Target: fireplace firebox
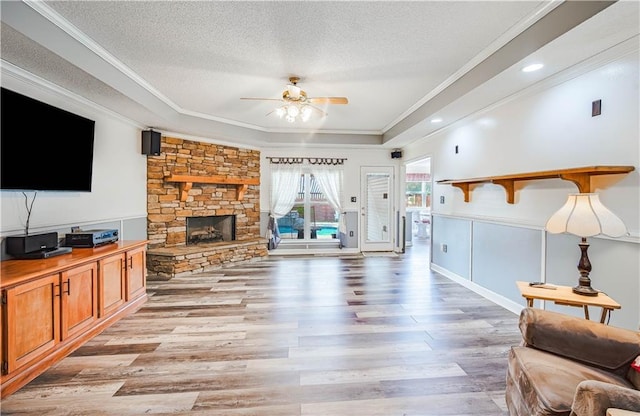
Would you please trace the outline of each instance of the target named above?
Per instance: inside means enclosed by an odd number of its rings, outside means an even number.
[[[209,216],[187,217],[186,222],[186,244],[188,245],[227,241],[235,241],[236,237],[235,215],[224,215],[220,216]]]

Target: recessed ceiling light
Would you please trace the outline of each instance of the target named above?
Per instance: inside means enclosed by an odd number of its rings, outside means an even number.
[[[434,118],[429,121],[432,123],[439,123],[443,121],[442,118]]]
[[[537,64],[532,64],[527,66],[522,69],[523,72],[531,72],[536,71],[544,67],[544,65],[539,63],[535,63]]]

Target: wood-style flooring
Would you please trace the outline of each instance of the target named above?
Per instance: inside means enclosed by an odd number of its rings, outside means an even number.
[[[294,257],[270,256],[267,260],[225,268],[211,273],[148,282],[149,301],[138,311],[115,324],[1,403],[1,415],[259,415],[274,416],[471,415],[486,416],[507,415],[504,396],[508,349],[520,342],[517,316],[429,269],[428,247],[419,241],[397,257],[334,256]]]

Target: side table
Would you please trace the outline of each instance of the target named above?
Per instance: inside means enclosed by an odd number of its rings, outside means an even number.
[[[553,285],[556,289],[551,289],[529,286],[529,282],[517,281],[516,283],[521,294],[527,301],[527,306],[533,307],[533,301],[536,299],[552,301],[556,304],[568,306],[582,307],[585,315],[585,319],[590,320],[588,306],[602,307],[600,322],[605,323],[608,315],[615,309],[621,309],[621,305],[605,294],[600,292],[595,296],[586,296],[573,293],[572,288],[568,286],[561,286]]]
[[[609,416],[629,416],[640,415],[640,413],[632,411],[625,410],[613,408],[608,408],[607,411],[606,415]]]

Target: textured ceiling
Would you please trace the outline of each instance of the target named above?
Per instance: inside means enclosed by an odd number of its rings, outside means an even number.
[[[428,128],[416,128],[423,120],[455,102],[535,52],[611,4],[607,2],[586,2],[581,5],[541,1],[415,1],[411,2],[219,1],[59,1],[38,3],[2,2],[2,54],[3,72],[10,67],[31,73],[146,126],[170,132],[215,138],[256,145],[279,145],[292,143],[361,144],[399,146],[428,133]],[[322,106],[328,117],[315,117],[306,124],[290,124],[270,114],[277,103],[272,101],[246,101],[240,97],[279,98],[292,74],[301,77],[300,86],[311,96],[346,96],[350,104]],[[601,49],[638,34],[637,20],[629,19],[629,12],[637,14],[637,2],[626,2],[627,11],[608,12],[605,22],[614,26],[614,34],[600,35]],[[540,79],[535,77],[503,85],[503,97]],[[472,106],[461,110],[457,118],[502,98],[488,94]],[[558,66],[558,71],[597,51],[585,45],[583,52]],[[631,29],[621,28],[620,19]]]

